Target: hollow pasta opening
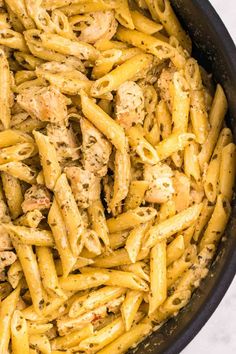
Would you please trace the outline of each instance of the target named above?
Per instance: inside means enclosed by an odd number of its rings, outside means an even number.
[[[156,2],[155,6],[157,7],[160,12],[164,13],[166,9],[166,5],[165,0],[156,0]]]
[[[102,81],[97,84],[96,91],[99,92],[103,90],[108,88],[110,84],[110,81],[108,80],[104,80]]]

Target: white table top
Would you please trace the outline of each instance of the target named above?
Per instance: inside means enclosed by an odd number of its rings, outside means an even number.
[[[235,278],[228,291],[217,309],[210,319],[200,332],[186,348],[181,354],[212,354],[210,353],[219,354],[236,354],[236,278]],[[210,0],[225,24],[235,42],[236,42],[236,4],[235,0]]]

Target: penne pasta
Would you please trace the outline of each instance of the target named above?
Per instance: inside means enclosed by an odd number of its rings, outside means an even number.
[[[161,39],[157,39],[156,37],[150,35],[136,30],[128,29],[121,27],[119,27],[117,33],[117,38],[122,41],[126,42],[131,45],[139,48],[145,52],[150,53],[157,57],[158,59],[162,60],[167,59],[171,57],[175,54],[175,49],[167,43]]]
[[[131,262],[134,263],[138,260],[140,260],[140,256],[139,254],[141,249],[142,241],[146,233],[149,229],[152,223],[148,222],[140,225],[133,229],[129,234],[126,240],[126,244],[125,247],[128,253]]]
[[[174,216],[176,213],[176,208],[175,201],[172,199],[171,199],[162,204],[161,205],[159,212],[158,218],[160,222],[165,220],[169,218],[170,217]]]
[[[42,352],[46,354],[50,354],[51,352],[51,348],[49,340],[47,336],[43,334],[37,335],[39,334],[34,334],[36,335],[32,335],[29,337],[29,341],[30,347],[36,348],[37,350]]]
[[[43,334],[52,329],[53,325],[51,323],[41,324],[35,322],[27,321],[27,326],[28,334],[30,335],[39,334]]]
[[[0,29],[0,44],[13,49],[22,51],[23,52],[28,52],[28,48],[25,41],[24,36],[20,33],[7,28],[2,28],[4,29]]]
[[[153,18],[156,20],[158,19],[163,25],[163,26],[166,31],[170,36],[172,35],[176,37],[179,41],[182,46],[190,53],[191,53],[191,46],[192,48],[191,40],[182,27],[172,8],[169,0],[158,1],[146,0],[148,1],[145,0]]]
[[[0,309],[0,351],[1,353],[5,353],[7,352],[11,334],[11,322],[13,314],[16,308],[16,307],[19,297],[21,287],[19,284],[18,287],[9,295],[1,302]]]
[[[102,271],[96,271],[91,274],[90,273],[86,274],[83,274],[69,275],[65,278],[61,277],[60,279],[59,277],[59,283],[62,289],[66,291],[72,291],[70,290],[76,291],[88,289],[102,285],[106,284],[109,279],[109,274],[106,273],[106,274]]]
[[[147,191],[149,184],[147,181],[140,181],[136,180],[138,181],[131,181],[129,188],[129,191],[125,200],[125,204],[124,207],[125,211],[128,211],[130,209],[135,209],[141,205],[144,198],[145,192]]]
[[[60,353],[63,349],[67,350],[69,348],[73,348],[73,347],[78,345],[79,343],[84,341],[91,336],[93,337],[93,325],[89,324],[80,330],[71,333],[65,336],[59,337],[56,338],[52,340],[51,345],[53,350],[60,350]]]
[[[120,266],[119,270],[120,269],[124,271],[132,272],[138,276],[142,279],[147,281],[148,283],[150,280],[149,274],[149,269],[146,263],[145,263],[141,261],[133,264],[125,265]]]
[[[30,211],[15,220],[15,225],[20,226],[24,226],[36,229],[39,225],[39,224],[42,220],[44,217],[40,210],[35,209],[35,210]]]
[[[70,16],[76,15],[79,14],[84,14],[92,12],[104,11],[109,10],[114,8],[115,6],[114,2],[109,2],[102,0],[89,0],[88,4],[84,2],[75,4],[77,3],[75,2],[74,4],[68,1],[66,6],[61,5],[64,7],[62,7],[57,5],[56,7],[60,7],[60,9],[65,15]],[[52,6],[51,2],[48,6],[50,9]]]
[[[100,350],[110,343],[122,334],[124,333],[125,329],[123,321],[121,317],[117,317],[119,318],[115,319],[110,323],[106,326],[99,330],[89,337],[81,341],[79,345],[76,349],[84,351],[88,351],[91,347],[95,349],[94,350],[98,351]]]
[[[209,133],[205,142],[202,147],[202,149],[199,155],[199,160],[200,166],[203,171],[206,163],[208,163],[211,157],[218,138],[223,121],[228,108],[226,97],[224,92],[221,86],[217,84],[217,86],[213,102],[209,116],[209,119],[211,126]]]
[[[138,207],[138,208],[131,210],[117,216],[118,217],[108,219],[107,222],[108,228],[110,233],[113,233],[121,231],[132,228],[139,225],[149,221],[155,218],[156,214],[156,210],[154,208],[148,207]]]
[[[11,129],[6,129],[8,130],[1,131],[0,134],[0,146],[1,150],[3,148],[22,143],[33,143],[33,140],[30,135],[24,133],[20,131]]]
[[[157,117],[160,133],[161,136],[163,140],[167,138],[171,135],[172,127],[172,118],[168,109],[166,102],[163,100],[162,100],[158,103],[157,108]]]
[[[190,116],[193,129],[193,133],[194,133],[196,137],[196,141],[200,144],[202,144],[206,141],[209,130],[208,116],[206,110],[205,99],[200,70],[196,60],[191,58],[187,60],[185,67],[185,75],[186,79],[190,86]]]
[[[206,171],[206,174],[204,178],[204,187],[205,193],[208,199],[211,203],[214,203],[219,192],[219,182],[221,165],[222,157],[222,152],[225,146],[231,143],[232,141],[232,136],[231,132],[228,128],[224,128],[221,132],[216,146],[213,153],[211,160],[208,167]]]
[[[166,270],[166,240],[161,241],[151,249],[150,258],[150,282],[149,305],[149,315],[156,311],[159,306],[164,302],[167,297],[167,293]]]
[[[195,135],[191,133],[181,133],[177,132],[170,135],[165,139],[160,142],[156,147],[156,151],[161,161],[169,157],[176,152],[182,150],[187,146],[194,140],[195,140]]]
[[[136,10],[132,11],[130,11],[134,26],[135,29],[139,31],[147,34],[152,35],[162,30],[163,26],[159,23],[157,23],[151,20],[147,17],[143,15],[143,14]]]
[[[109,73],[94,82],[91,88],[90,94],[94,97],[99,97],[102,95],[118,89],[119,86],[126,81],[133,79],[136,74],[141,71],[147,69],[151,65],[152,61],[152,56],[145,54],[139,54],[129,59],[119,66],[118,66],[113,70]]]
[[[46,230],[43,230],[21,226],[9,224],[4,224],[4,228],[9,232],[12,234],[12,238],[13,238],[19,242],[26,245],[32,245],[49,247],[53,247],[54,245],[54,241],[51,232]]]
[[[207,199],[204,199],[203,202],[203,206],[200,216],[199,214],[199,218],[196,223],[193,237],[195,241],[198,241],[199,237],[200,237],[202,232],[209,221],[213,212],[214,208],[214,206],[209,203]]]
[[[159,157],[157,152],[155,149],[144,137],[141,130],[137,127],[132,127],[126,131],[130,145],[138,155],[143,163],[147,163],[153,165],[154,165],[159,162]]]
[[[175,261],[180,258],[183,254],[185,250],[184,238],[183,235],[179,235],[170,243],[168,245],[166,251],[166,265],[168,266]]]
[[[174,74],[173,81],[173,98],[172,117],[173,129],[173,133],[187,133],[189,115],[190,107],[190,99],[189,86],[183,75],[180,74],[182,73],[177,72]]]
[[[57,275],[55,266],[51,249],[48,247],[37,247],[36,249],[36,253],[39,266],[40,274],[42,279],[42,283],[44,288],[48,293],[49,295],[54,296],[59,296],[63,297],[64,295],[63,291],[60,288]]]
[[[115,172],[113,191],[113,196],[109,204],[109,205],[114,215],[116,212],[116,208],[119,207],[120,203],[125,199],[128,193],[131,175],[131,166],[130,157],[128,151],[127,152],[128,149],[121,153],[118,149],[116,152],[115,159],[115,169],[114,174]]]
[[[76,203],[70,187],[67,178],[65,174],[62,174],[58,179],[54,188],[55,198],[57,202],[58,206],[61,210],[61,213],[68,233],[68,237],[70,244],[73,255],[78,255],[81,251],[83,246],[81,242],[81,238],[83,230],[83,223],[81,215]]]
[[[188,208],[175,215],[159,224],[152,226],[146,235],[146,239],[143,246],[145,248],[150,248],[162,240],[168,238],[177,232],[179,232],[185,229],[197,220],[202,208],[202,204],[198,204],[200,205],[195,205]]]
[[[58,205],[55,199],[54,200],[48,215],[48,222],[51,228],[57,249],[59,253],[61,260],[62,267],[63,271],[63,275],[66,277],[70,272],[73,268],[76,262],[76,258],[73,254],[70,247],[67,237],[67,233],[63,219]]]
[[[219,187],[220,193],[230,201],[232,198],[234,185],[235,181],[236,165],[236,148],[235,144],[231,143],[229,144],[223,148],[222,153],[219,179],[220,179],[219,183]]]
[[[28,336],[28,332],[27,323],[22,314],[20,310],[15,310],[12,317],[11,322],[11,334],[12,346],[12,350],[14,354],[19,354],[23,352],[23,353],[28,354],[30,353]]]
[[[82,272],[86,274],[93,274],[93,272],[98,272],[104,275],[104,277],[107,276],[108,278],[105,282],[106,285],[113,286],[118,286],[135,290],[145,291],[149,290],[147,285],[142,279],[131,273],[122,271],[98,268],[94,268],[90,267],[91,268],[85,268],[81,269]]]
[[[86,95],[82,94],[81,97],[82,111],[86,118],[99,130],[108,138],[116,148],[122,152],[126,149],[126,143],[125,134],[123,128],[120,126],[108,115]]]
[[[21,161],[31,157],[35,155],[36,153],[35,147],[33,144],[29,143],[22,143],[24,144],[19,144],[1,149],[0,154],[0,164],[5,164],[12,161],[13,162]]]
[[[120,266],[132,264],[133,263],[130,258],[128,251],[125,248],[121,248],[116,250],[111,253],[105,254],[95,258],[94,261],[93,265],[97,267],[107,268]],[[137,262],[146,258],[148,254],[148,251],[144,250],[140,250],[140,251],[136,257]],[[141,234],[145,231],[140,227],[137,227],[137,229],[140,228],[139,233]],[[136,229],[134,229],[135,231],[136,233]],[[124,243],[125,245],[125,241],[124,239]]]
[[[103,349],[98,352],[100,354],[108,354],[113,352],[119,354],[126,352],[132,345],[136,345],[146,337],[151,331],[151,326],[148,324],[141,323],[132,327],[130,330],[119,337],[114,341]]]
[[[0,354],[58,354],[62,353],[121,354],[128,352],[187,305],[194,291],[207,275],[218,245],[225,231],[230,216],[236,172],[236,151],[232,133],[224,120],[228,107],[225,91],[192,56],[192,43],[168,0],[0,0],[0,273]]]
[[[105,246],[109,248],[110,242],[108,234],[108,229],[105,216],[104,213],[104,209],[102,204],[100,200],[96,200],[98,201],[94,201],[88,209],[88,211],[92,226],[92,228],[99,236],[102,240]]]
[[[129,290],[126,295],[125,299],[121,307],[121,312],[123,320],[125,324],[125,330],[128,331],[130,330],[132,326],[136,316],[138,312],[138,310],[142,302],[143,298],[143,293],[139,291]]]
[[[69,311],[69,317],[74,318],[79,316],[87,312],[103,305],[113,300],[118,298],[122,295],[125,294],[126,290],[125,288],[117,287],[106,286],[77,298],[72,304]]]
[[[3,125],[5,129],[9,129],[10,125],[11,115],[10,107],[11,95],[11,82],[10,71],[7,59],[4,51],[2,49],[0,52],[0,103],[1,107],[0,114],[0,121]]]
[[[200,242],[200,250],[201,250],[206,246],[210,244],[216,244],[219,242],[222,235],[225,229],[226,225],[228,221],[231,210],[230,204],[226,197],[222,195],[218,195],[215,207],[206,229]]]
[[[23,270],[24,276],[26,280],[30,293],[35,311],[39,314],[42,309],[44,305],[43,289],[42,286],[39,269],[36,257],[33,251],[32,246],[18,243],[14,241],[13,243]]]
[[[132,17],[132,15],[129,8],[128,0],[120,0],[115,2],[115,16],[119,23],[124,26],[128,28],[133,29],[135,28]]]
[[[19,161],[13,161],[0,165],[0,171],[5,172],[10,175],[29,184],[34,184],[36,181],[36,172],[25,164]]]
[[[184,169],[185,175],[189,178],[193,177],[196,182],[196,183],[200,184],[201,180],[201,171],[198,159],[199,149],[199,147],[197,143],[194,142],[185,147],[184,152]]]
[[[43,168],[43,172],[46,186],[50,189],[54,189],[56,182],[59,177],[61,173],[61,169],[58,162],[57,157],[56,151],[54,147],[50,141],[48,137],[38,132],[34,131],[34,137],[38,147],[40,156],[41,158],[41,163]]]
[[[19,260],[16,260],[9,268],[8,272],[7,273],[8,282],[10,283],[13,289],[14,289],[18,286],[23,275],[23,271],[20,263]]]
[[[19,180],[12,176],[6,173],[2,172],[1,176],[2,178],[2,182],[5,195],[10,213],[13,220],[17,218],[18,216],[22,214],[22,210],[21,205],[23,201],[23,196],[21,186]]]

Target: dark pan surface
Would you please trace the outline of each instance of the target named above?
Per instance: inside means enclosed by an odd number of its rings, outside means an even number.
[[[207,277],[193,295],[190,303],[180,313],[177,317],[169,321],[156,333],[154,333],[149,337],[135,349],[128,353],[147,354],[178,354],[197,334],[213,313],[219,304],[233,279],[236,272],[236,201],[234,198],[231,218],[226,231],[226,241],[220,244],[217,256]],[[227,123],[233,131],[234,137],[234,141],[236,141],[236,49],[234,44],[222,22],[210,4],[207,0],[172,0],[171,2],[181,21],[190,34],[194,44],[194,51],[193,55],[208,71],[213,73],[216,82],[221,83],[225,90],[229,104],[229,115]]]

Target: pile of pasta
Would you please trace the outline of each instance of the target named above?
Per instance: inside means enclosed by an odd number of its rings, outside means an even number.
[[[176,314],[189,302],[192,293],[206,275],[230,215],[235,173],[236,150],[231,131],[224,123],[227,107],[226,97],[221,86],[215,85],[211,77],[191,56],[191,40],[182,28],[168,0],[142,0],[138,1],[116,0],[6,0],[0,2],[0,171],[0,354],[55,353],[123,354]]]

